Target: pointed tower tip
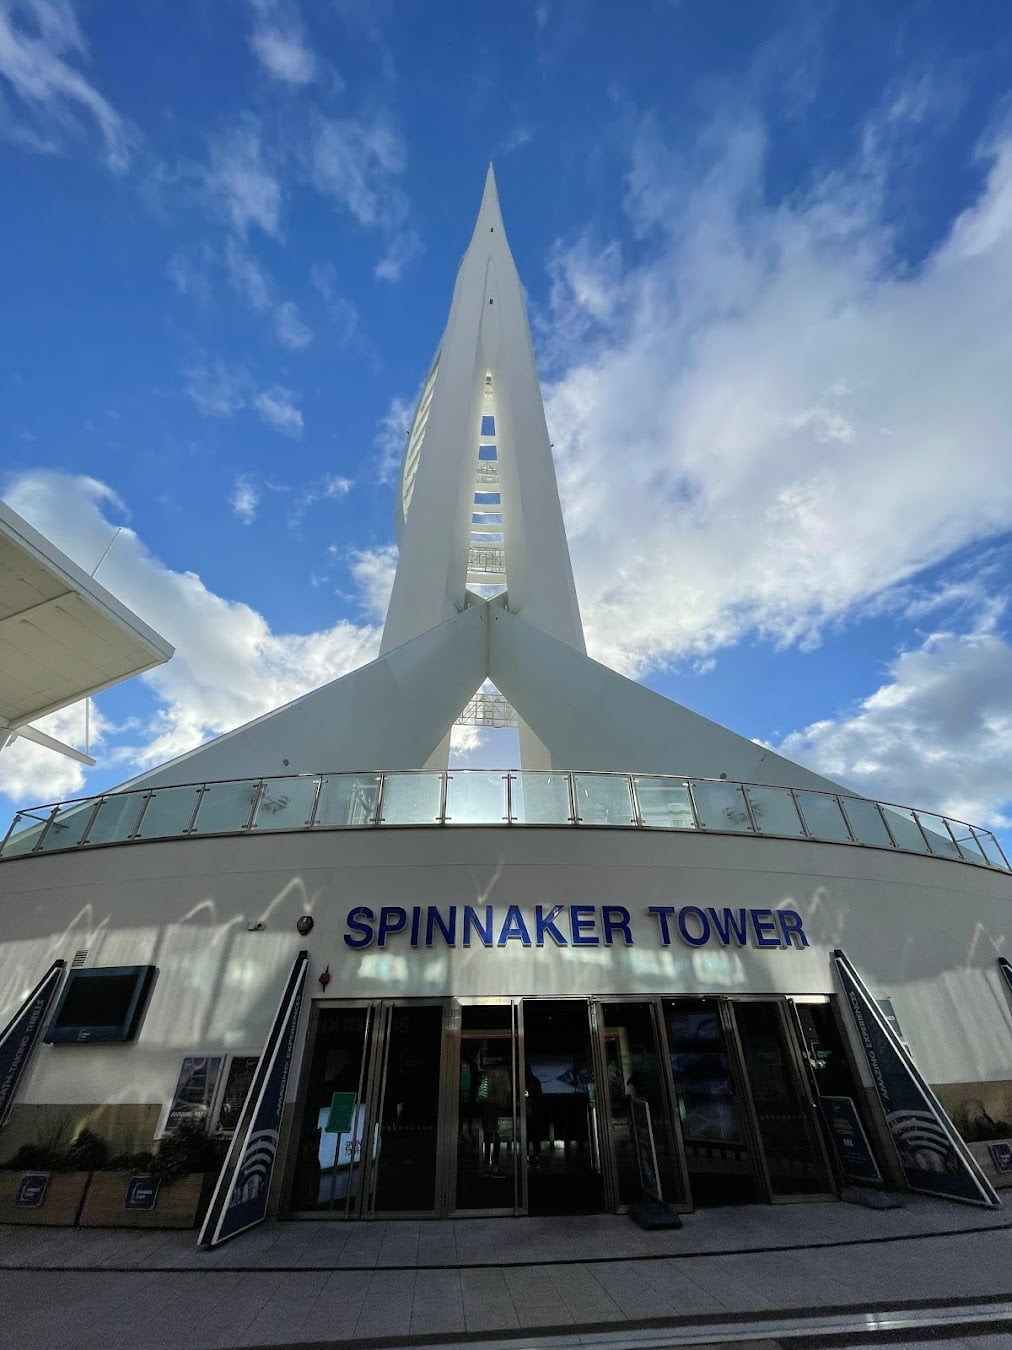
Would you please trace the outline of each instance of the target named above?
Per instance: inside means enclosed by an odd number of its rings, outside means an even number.
[[[501,213],[493,164],[490,160],[488,167],[482,197],[475,229],[476,236],[480,233],[485,233],[489,227],[503,229]],[[479,230],[480,225],[485,225],[486,230]]]

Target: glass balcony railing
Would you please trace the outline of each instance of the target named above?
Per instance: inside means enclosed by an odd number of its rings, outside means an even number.
[[[1009,871],[1009,863],[992,832],[945,816],[863,798],[715,779],[610,773],[458,770],[297,775],[130,790],[19,811],[0,848],[0,859],[113,844],[200,836],[307,830],[333,830],[398,826],[464,826],[469,825],[609,827],[744,834],[882,848],[939,857]]]

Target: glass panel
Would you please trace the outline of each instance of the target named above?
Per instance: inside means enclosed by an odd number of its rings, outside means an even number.
[[[930,813],[916,812],[917,817],[927,839],[931,852],[938,855],[956,858],[960,858],[960,853],[948,832],[943,818]]]
[[[459,1052],[459,1105],[455,1203],[457,1209],[498,1209],[515,1207],[517,1171],[520,1153],[519,1123],[515,1106],[513,1012],[511,1005],[466,1006],[461,1009],[461,1032]]]
[[[887,806],[882,804],[882,813],[898,848],[923,853],[927,851],[925,841],[912,811],[903,807]]]
[[[442,785],[442,775],[438,773],[415,773],[411,774],[386,774],[384,781],[381,816],[383,822],[387,824],[426,824],[439,820]]]
[[[992,833],[983,829],[974,827],[973,832],[980,845],[985,857],[991,865],[1007,870],[1007,865],[997,841]]]
[[[10,833],[3,847],[3,856],[8,857],[30,852],[35,846],[49,818],[50,812],[41,818],[27,813],[19,813],[16,817]]]
[[[692,786],[701,828],[724,831],[750,832],[752,828],[749,820],[742,788],[735,784],[705,780],[692,780]]]
[[[312,1055],[291,1200],[292,1210],[343,1210],[347,1215],[357,1204],[361,1188],[365,1119],[364,1086],[369,1054],[368,1027],[369,1011],[363,1008],[321,1010]],[[328,1124],[345,1123],[332,1118],[331,1111],[336,1093],[347,1094],[352,1098],[346,1117],[349,1128],[345,1132],[328,1130]]]
[[[595,775],[575,774],[574,778],[577,816],[584,824],[599,825],[631,825],[634,820],[629,781],[624,775]]]
[[[634,1098],[648,1102],[663,1200],[682,1205],[686,1200],[672,1134],[672,1124],[663,1086],[661,1058],[652,1007],[646,1003],[603,1004],[602,1009],[605,1059],[611,1123],[611,1135],[620,1205],[632,1204],[641,1198],[642,1190],[635,1141],[631,1103]]]
[[[514,821],[527,824],[571,824],[571,810],[568,775],[536,772],[522,772],[514,775],[512,787],[512,808]]]
[[[644,825],[652,828],[695,829],[695,823],[688,788],[684,781],[658,777],[635,777],[634,781],[640,810],[640,816]]]
[[[843,842],[850,842],[850,835],[838,801],[834,796],[816,792],[808,792],[798,791],[796,797],[810,834],[818,839]]]
[[[983,853],[970,825],[950,818],[946,818],[947,822],[960,854],[964,860],[982,865],[985,860]]]
[[[374,822],[379,798],[380,774],[342,774],[324,777],[315,819],[316,826],[348,827],[369,825]]]
[[[446,818],[454,823],[502,823],[507,819],[506,778],[503,773],[454,772],[447,776],[447,790]]]
[[[742,1048],[746,1072],[773,1195],[825,1194],[829,1189],[829,1182],[815,1133],[815,1123],[786,1042],[785,1030],[776,1004],[759,1002],[737,1002],[732,1005]]]
[[[374,1203],[375,1211],[427,1211],[435,1208],[435,1196],[443,1007],[429,1005],[416,1007],[395,1007],[391,1012],[385,1083],[383,1088],[378,1169]]]
[[[91,818],[97,799],[90,799],[86,801],[71,803],[58,809],[52,822],[42,841],[40,852],[69,848],[79,845],[83,834]]]
[[[803,836],[803,829],[799,814],[791,793],[785,789],[770,787],[749,786],[746,790],[758,831],[765,834],[795,836]]]
[[[677,1095],[693,1203],[700,1205],[748,1203],[757,1199],[754,1165],[739,1112],[729,1054],[716,999],[679,999],[664,1001],[664,1011],[672,1069]]]
[[[202,798],[193,831],[195,833],[228,833],[244,831],[247,827],[254,800],[259,787],[259,779],[240,782],[223,782],[209,785]]]
[[[584,999],[566,1000],[523,1000],[523,1013],[528,1149],[531,1158],[528,1174],[529,1211],[532,1215],[553,1214],[599,1213],[603,1206],[603,1185],[601,1179],[596,1100],[592,1064],[588,1005]]]
[[[881,816],[877,803],[871,801],[853,798],[844,798],[841,802],[856,840],[862,844],[886,847],[893,847],[892,842]]]
[[[293,776],[266,780],[252,828],[266,830],[297,829],[307,828],[311,815],[318,779],[312,776]]]
[[[143,791],[111,795],[103,799],[87,837],[87,844],[101,844],[121,841],[131,837],[145,800]]]
[[[152,793],[142,819],[137,837],[142,838],[175,837],[183,834],[189,825],[198,799],[199,788],[190,786],[159,789]]]

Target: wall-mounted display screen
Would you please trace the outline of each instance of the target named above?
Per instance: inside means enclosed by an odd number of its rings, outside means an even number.
[[[43,1039],[49,1044],[86,1044],[130,1041],[135,1038],[156,973],[155,966],[124,966],[73,970],[69,974],[53,1018]]]

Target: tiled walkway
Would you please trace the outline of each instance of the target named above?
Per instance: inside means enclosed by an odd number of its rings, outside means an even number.
[[[0,1227],[0,1344],[4,1347],[177,1347],[188,1350],[251,1346],[478,1344],[496,1336],[502,1348],[577,1345],[656,1347],[724,1341],[802,1346],[843,1316],[842,1334],[853,1337],[855,1312],[867,1328],[897,1309],[913,1322],[910,1344],[962,1317],[989,1340],[974,1340],[975,1350],[1012,1350],[1012,1215],[912,1197],[903,1209],[879,1212],[841,1203],[724,1209],[690,1214],[680,1230],[646,1233],[622,1217],[332,1224],[317,1222],[264,1225],[209,1254],[193,1247],[193,1234]],[[965,1344],[964,1329],[947,1346]]]

